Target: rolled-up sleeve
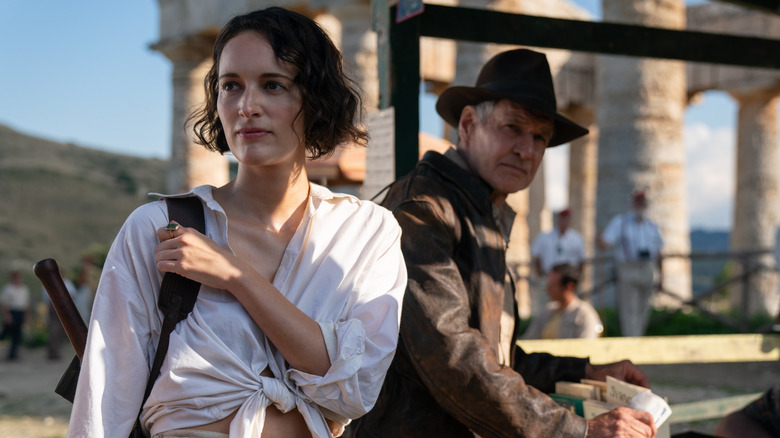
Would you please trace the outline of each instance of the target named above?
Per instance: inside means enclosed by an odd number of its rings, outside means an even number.
[[[287,375],[312,402],[345,418],[356,418],[363,415],[371,409],[376,401],[397,346],[403,296],[407,280],[406,269],[400,247],[400,228],[388,213],[390,229],[378,234],[379,240],[363,251],[360,273],[350,294],[355,297],[345,317],[336,321],[318,321],[327,349],[332,366],[324,376],[313,375],[294,369],[288,370]]]

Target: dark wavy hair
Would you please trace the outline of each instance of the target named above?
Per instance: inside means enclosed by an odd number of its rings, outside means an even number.
[[[217,112],[218,72],[221,54],[228,41],[241,32],[252,31],[259,33],[267,39],[277,58],[296,67],[298,71],[294,81],[300,90],[302,98],[302,106],[293,123],[299,117],[303,117],[304,126],[303,139],[310,158],[318,158],[332,154],[339,145],[349,142],[365,146],[369,135],[359,124],[362,117],[362,101],[356,83],[344,74],[342,55],[321,27],[311,19],[301,14],[278,7],[270,7],[234,17],[224,26],[216,38],[213,50],[213,64],[204,81],[206,98],[203,106],[188,117],[187,122],[192,124],[198,143],[209,149],[223,154],[229,151],[225,133]]]

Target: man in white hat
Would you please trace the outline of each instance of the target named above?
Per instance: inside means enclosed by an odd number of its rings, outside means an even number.
[[[586,129],[557,113],[552,79],[545,55],[520,48],[496,55],[482,69],[475,87],[451,87],[440,95],[436,108],[445,121],[458,128],[459,144],[442,155],[430,151],[410,174],[392,184],[382,204],[392,211],[403,229],[402,243],[409,279],[403,305],[398,348],[374,409],[350,426],[349,435],[365,437],[462,437],[485,436],[562,437],[651,437],[656,431],[650,414],[623,408],[586,421],[559,405],[543,392],[553,392],[556,380],[605,379],[607,374],[647,387],[647,378],[629,360],[605,365],[591,365],[587,359],[557,357],[545,354],[527,354],[515,346],[517,320],[513,285],[506,269],[505,250],[514,214],[505,202],[507,195],[526,188],[532,180],[547,147],[563,144],[588,133]]]

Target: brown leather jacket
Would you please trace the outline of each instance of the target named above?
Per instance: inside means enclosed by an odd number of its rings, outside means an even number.
[[[493,217],[490,196],[492,190],[485,182],[438,153],[429,152],[410,174],[392,185],[382,204],[393,211],[403,230],[402,247],[408,270],[409,280],[404,300],[398,348],[376,405],[368,414],[352,423],[346,436],[374,437],[473,437],[475,433],[483,437],[583,437],[588,429],[585,420],[564,409],[542,392],[552,392],[556,380],[575,380],[584,377],[585,359],[556,357],[546,354],[527,354],[517,347],[513,350],[514,369],[498,364],[496,348],[499,337],[499,322],[504,303],[506,270],[504,241]]]

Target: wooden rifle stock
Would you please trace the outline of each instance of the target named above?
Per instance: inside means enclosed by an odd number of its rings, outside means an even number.
[[[71,343],[74,348],[79,359],[81,359],[84,353],[87,336],[87,327],[78,311],[62,278],[60,270],[55,260],[51,258],[47,258],[36,263],[33,268],[35,274],[43,285],[47,293]]]

